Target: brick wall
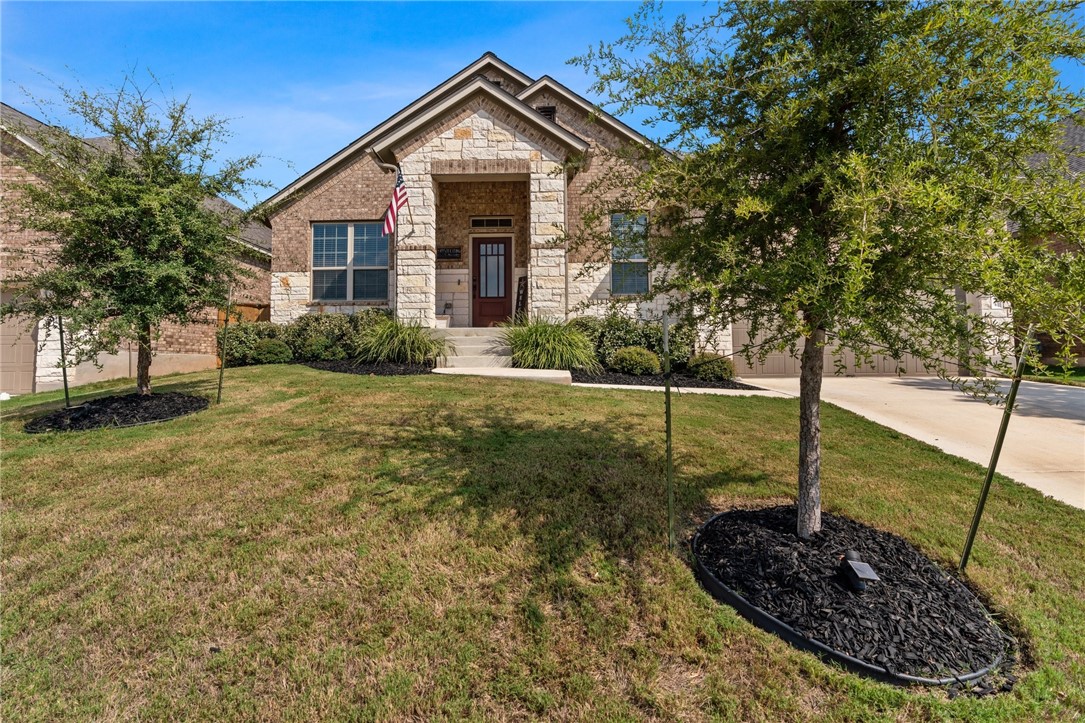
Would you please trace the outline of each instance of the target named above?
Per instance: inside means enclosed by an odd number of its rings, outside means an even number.
[[[529,257],[528,180],[518,181],[446,182],[438,184],[437,231],[437,248],[461,248],[461,257],[459,261],[437,261],[437,269],[468,269],[469,236],[483,234],[513,236],[515,245],[514,266],[527,267]],[[470,218],[474,216],[512,216],[513,229],[470,229]]]
[[[605,149],[617,149],[630,142],[627,138],[619,136],[601,124],[590,121],[586,113],[579,107],[567,104],[558,96],[543,92],[529,98],[529,104],[533,106],[555,106],[555,122],[589,142],[590,147],[583,164],[570,179],[567,186],[566,220],[569,233],[575,235],[582,227],[585,213],[602,200],[615,200],[619,192],[608,189],[601,192],[592,190],[590,186],[607,173],[623,170],[615,160],[606,157]],[[583,263],[602,257],[594,248],[572,248],[568,257],[569,263]],[[606,231],[604,226],[597,231]]]
[[[34,268],[34,259],[39,259],[56,246],[44,233],[24,229],[6,219],[6,214],[0,214],[0,282],[6,282],[14,276]],[[30,152],[23,144],[6,133],[0,133],[0,204],[5,211],[13,209],[20,195],[11,184],[31,183],[40,185],[42,180],[26,170],[19,160],[24,154]]]
[[[270,304],[270,281],[271,261],[270,257],[253,255],[240,256],[237,260],[238,266],[243,270],[253,275],[248,278],[243,278],[233,292],[235,303],[258,306],[266,306]]]
[[[358,154],[315,182],[303,193],[287,202],[272,215],[272,244],[274,255],[271,266],[272,273],[289,272],[310,272],[311,224],[315,222],[360,221],[376,221],[382,219],[389,202],[395,179],[392,173],[382,170],[368,155]]]

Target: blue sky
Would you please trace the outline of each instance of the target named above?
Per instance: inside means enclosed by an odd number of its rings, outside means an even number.
[[[259,174],[280,188],[489,49],[533,78],[547,73],[572,89],[585,94],[592,78],[565,61],[601,41],[621,36],[625,19],[639,6],[636,2],[350,3],[253,2],[147,3],[78,3],[0,2],[0,35],[2,70],[0,96],[5,102],[38,116],[21,88],[42,99],[56,97],[55,83],[92,88],[115,86],[129,69],[152,70],[176,97],[190,96],[196,113],[228,116],[235,135],[224,152],[230,156],[259,152],[269,157]],[[1085,68],[1067,64],[1063,78],[1074,87],[1085,88]],[[701,14],[701,2],[667,3],[667,14]]]
[[[226,152],[231,156],[257,152],[270,156],[259,174],[281,187],[489,50],[534,78],[547,73],[577,92],[585,92],[592,79],[566,61],[602,39],[617,39],[638,3],[509,3],[55,3],[3,2],[2,9],[2,99],[35,115],[21,87],[36,97],[55,97],[55,83],[93,88],[116,85],[129,68],[150,69],[179,97],[190,96],[197,113],[228,116],[235,135]],[[693,13],[701,11],[699,2],[680,5]]]

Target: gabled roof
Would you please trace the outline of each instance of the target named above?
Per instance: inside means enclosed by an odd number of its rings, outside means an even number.
[[[349,144],[315,167],[306,172],[295,181],[269,198],[266,203],[273,204],[287,198],[348,158],[369,148],[373,142],[416,114],[425,110],[460,85],[490,69],[494,69],[507,75],[526,85],[530,85],[534,80],[503,61],[491,52],[486,52],[481,57],[446,80],[424,95],[391,116]]]
[[[641,144],[648,145],[653,144],[649,139],[632,128],[599,108],[578,94],[563,85],[549,76],[543,76],[518,94],[518,98],[526,103],[533,97],[545,91],[552,93],[561,98],[571,105],[582,109],[588,116],[614,132]]]
[[[389,149],[398,141],[415,133],[457,107],[476,94],[480,94],[499,105],[507,108],[572,150],[583,152],[588,149],[588,142],[542,115],[484,77],[476,77],[423,112],[415,115],[375,141],[371,146],[379,153]]]
[[[446,112],[457,102],[462,102],[476,92],[485,93],[487,97],[507,108],[570,148],[582,151],[589,147],[583,139],[538,113],[524,100],[529,97],[523,94],[538,84],[533,79],[506,63],[491,52],[487,53],[337,152],[267,200],[269,204],[280,202],[308,185],[347,159],[376,146],[385,149],[389,146],[388,138],[402,138],[402,128],[420,128],[423,116],[431,121],[441,112],[436,109],[441,108]],[[552,79],[550,86],[577,105],[606,118],[619,128],[620,132],[641,142],[648,140],[620,122],[595,109],[592,105]],[[483,74],[488,70],[495,70],[516,80],[526,86],[524,93],[514,95],[484,79]]]

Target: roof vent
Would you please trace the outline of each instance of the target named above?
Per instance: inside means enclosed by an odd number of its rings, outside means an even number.
[[[551,105],[552,106],[536,106],[535,110],[551,121],[555,121],[556,113],[556,107]]]

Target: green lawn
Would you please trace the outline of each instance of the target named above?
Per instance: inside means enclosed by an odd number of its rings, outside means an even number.
[[[60,398],[54,393],[4,402],[2,476],[2,720],[108,719],[270,720],[475,718],[808,720],[1073,719],[1085,716],[1085,514],[999,478],[968,572],[1011,629],[1027,639],[1022,679],[1010,695],[949,701],[943,692],[902,690],[850,676],[761,632],[709,597],[693,579],[685,553],[666,550],[662,395],[462,377],[376,378],[281,366],[230,370],[223,404],[182,420],[144,427],[35,437],[21,433],[23,421]],[[825,508],[904,535],[928,554],[951,565],[961,547],[983,470],[833,407],[823,416]],[[795,485],[797,401],[684,395],[675,400],[678,503],[683,538],[716,508],[788,499]],[[161,379],[157,387],[213,396],[215,375],[206,373]]]

